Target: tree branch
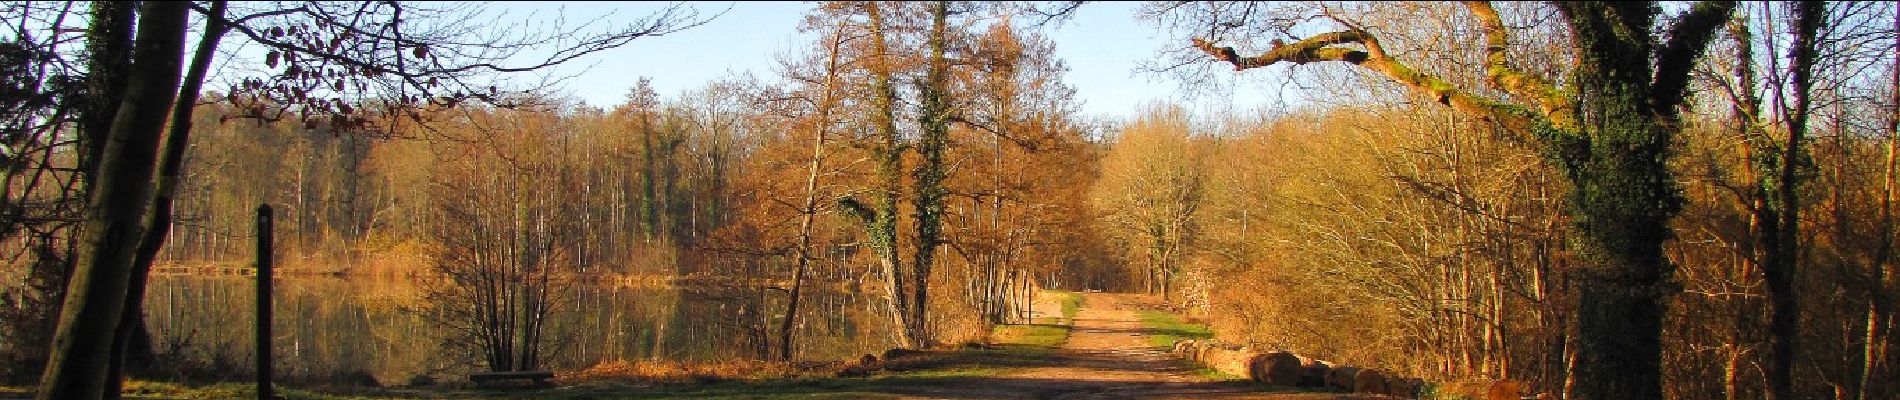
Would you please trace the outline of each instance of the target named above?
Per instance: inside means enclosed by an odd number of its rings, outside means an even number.
[[[1512,95],[1525,98],[1533,102],[1544,117],[1550,119],[1553,125],[1563,128],[1574,127],[1576,123],[1568,97],[1563,95],[1555,86],[1539,78],[1522,72],[1511,66],[1508,50],[1509,32],[1495,8],[1487,1],[1465,1],[1464,4],[1480,22],[1486,37],[1486,75],[1491,85]]]
[[[1653,111],[1661,115],[1677,116],[1676,106],[1683,101],[1683,92],[1689,82],[1689,73],[1694,65],[1694,59],[1701,54],[1712,40],[1716,31],[1724,26],[1731,17],[1736,5],[1734,1],[1701,1],[1682,14],[1669,33],[1667,40],[1658,53],[1657,69],[1653,78],[1649,101]]]
[[[1416,70],[1389,57],[1373,57],[1369,52],[1334,45],[1353,44],[1365,45],[1376,40],[1371,34],[1361,31],[1350,30],[1320,34],[1291,44],[1277,44],[1273,49],[1259,56],[1240,57],[1232,47],[1215,47],[1211,42],[1198,38],[1192,40],[1194,46],[1218,60],[1232,64],[1236,71],[1267,66],[1282,62],[1298,64],[1326,61],[1336,61],[1350,63],[1380,74],[1431,96],[1436,102],[1450,106],[1456,110],[1488,118],[1515,132],[1529,133],[1531,124],[1530,118],[1517,107],[1473,94],[1439,78]]]

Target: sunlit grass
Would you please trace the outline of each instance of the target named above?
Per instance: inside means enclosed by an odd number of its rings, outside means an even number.
[[[1084,305],[1085,301],[1079,293],[1066,291],[1049,290],[1044,292],[1051,296],[1057,297],[1061,307],[1062,316],[1064,325],[1072,325],[1074,318],[1080,307]]]
[[[1164,349],[1170,349],[1178,342],[1184,340],[1207,339],[1212,337],[1212,333],[1208,326],[1201,324],[1188,323],[1181,317],[1171,313],[1148,310],[1137,311],[1137,313],[1144,326],[1150,329],[1149,341],[1152,345]]]
[[[1044,301],[1052,300],[1060,305],[1060,316],[1054,317],[1044,317],[1036,318],[1033,322],[1037,324],[1068,325],[1073,325],[1073,321],[1076,314],[1085,301],[1079,293],[1067,291],[1051,290],[1045,290],[1037,295],[1039,304]]]
[[[1149,340],[1151,344],[1162,349],[1171,349],[1178,341],[1212,338],[1212,332],[1207,325],[1186,322],[1182,317],[1171,313],[1141,309],[1137,314],[1144,326],[1150,330]],[[1192,373],[1199,376],[1215,380],[1244,380],[1247,378],[1219,371],[1204,365],[1197,364]]]
[[[1004,345],[1020,345],[1057,348],[1065,343],[1070,333],[1070,327],[1066,325],[1040,324],[1030,325],[999,325],[994,328],[991,335],[993,344]]]
[[[1083,300],[1079,293],[1050,290],[1043,292],[1042,296],[1049,296],[1061,305],[1061,316],[1037,318],[1030,324],[1000,325],[993,327],[991,334],[991,344],[1003,346],[1026,346],[1052,349],[1059,348],[1067,341],[1075,315]]]

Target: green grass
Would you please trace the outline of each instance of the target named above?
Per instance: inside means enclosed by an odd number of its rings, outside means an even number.
[[[1059,297],[1063,312],[1061,317],[1054,318],[1044,317],[1030,324],[998,325],[993,327],[990,336],[991,343],[998,346],[1013,347],[1020,351],[1042,354],[1054,351],[1065,343],[1070,333],[1075,312],[1082,300],[1080,295],[1072,292],[1050,291],[1046,293]]]
[[[1181,317],[1171,313],[1148,310],[1142,310],[1137,312],[1140,319],[1144,325],[1152,331],[1149,337],[1151,344],[1161,349],[1171,349],[1178,341],[1197,339],[1207,339],[1212,337],[1212,332],[1206,325],[1189,323],[1185,322]]]
[[[992,333],[992,338],[997,344],[1012,345],[1021,345],[1039,347],[1045,347],[1051,349],[1058,348],[1065,343],[1070,333],[1070,327],[1066,325],[1038,324],[1025,324],[1023,325],[1000,325],[993,328]]]
[[[1057,294],[1063,296],[1061,301],[1062,307],[1062,314],[1065,321],[1065,325],[1072,325],[1074,318],[1080,307],[1084,305],[1085,301],[1079,293],[1071,292],[1058,292]]]
[[[1179,316],[1168,312],[1148,310],[1141,310],[1136,312],[1144,326],[1152,331],[1149,338],[1151,344],[1162,349],[1171,349],[1178,341],[1200,339],[1207,339],[1213,336],[1209,327],[1202,324],[1189,323]],[[1247,378],[1226,373],[1195,363],[1194,374],[1216,380],[1246,380]]]
[[[1086,302],[1079,293],[1067,291],[1051,290],[1044,290],[1045,295],[1056,297],[1058,302],[1061,306],[1061,317],[1055,321],[1051,321],[1047,319],[1036,321],[1038,323],[1047,323],[1065,325],[1073,325],[1073,320],[1080,307]]]

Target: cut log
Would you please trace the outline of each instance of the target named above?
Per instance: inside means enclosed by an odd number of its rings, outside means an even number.
[[[1331,363],[1326,361],[1310,358],[1300,357],[1302,372],[1301,377],[1297,386],[1306,387],[1322,387],[1326,386],[1327,378],[1329,371],[1332,367]]]
[[[1226,374],[1251,378],[1254,374],[1253,361],[1260,354],[1248,348],[1229,345],[1216,348],[1208,352],[1204,364],[1210,368]]]
[[[1337,389],[1350,391],[1355,388],[1354,381],[1360,368],[1348,366],[1336,365],[1329,369],[1326,386]]]
[[[1291,353],[1276,351],[1257,355],[1248,361],[1251,372],[1250,377],[1256,381],[1270,385],[1287,386],[1298,386],[1305,372],[1301,365],[1300,358]]]
[[[1202,364],[1211,369],[1225,373],[1232,374],[1238,369],[1233,368],[1234,358],[1241,356],[1239,348],[1229,345],[1224,345],[1211,348],[1203,353],[1203,357]],[[1243,367],[1238,370],[1244,370]]]
[[[1356,393],[1383,394],[1387,393],[1386,382],[1384,374],[1375,369],[1368,368],[1359,370],[1354,377],[1351,391]]]
[[[1214,342],[1207,342],[1200,345],[1191,360],[1205,364],[1213,351],[1221,347],[1221,344]]]
[[[1406,378],[1395,375],[1390,375],[1386,377],[1386,394],[1397,397],[1409,399],[1418,397],[1418,386],[1413,382],[1417,379]]]
[[[1201,343],[1201,340],[1184,340],[1176,343],[1173,352],[1176,356],[1185,359],[1191,359],[1196,354]]]

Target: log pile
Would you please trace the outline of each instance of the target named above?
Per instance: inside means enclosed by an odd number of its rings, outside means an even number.
[[[1376,369],[1341,365],[1284,351],[1259,351],[1248,347],[1208,340],[1188,340],[1179,342],[1172,349],[1174,355],[1199,363],[1226,374],[1245,377],[1268,385],[1335,389],[1348,392],[1385,395],[1411,399],[1417,398],[1425,382],[1415,378],[1407,378]]]

